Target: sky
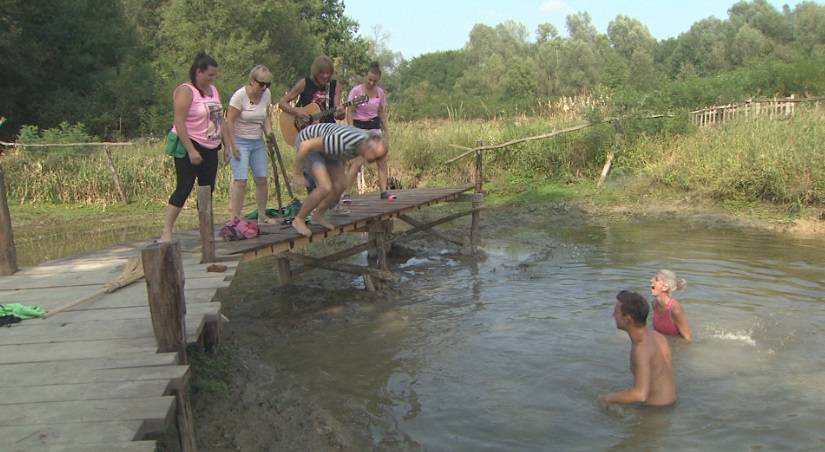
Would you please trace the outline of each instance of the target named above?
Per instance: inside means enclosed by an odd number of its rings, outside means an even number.
[[[359,35],[373,38],[376,26],[389,36],[388,45],[393,51],[400,52],[407,59],[429,52],[462,48],[466,43],[471,29],[477,22],[493,26],[510,19],[523,24],[529,29],[531,40],[539,23],[553,23],[562,35],[566,36],[565,17],[570,14],[581,11],[589,12],[595,27],[604,34],[609,23],[619,14],[639,19],[657,39],[675,37],[689,29],[692,24],[711,15],[721,19],[727,18],[727,9],[737,1],[719,0],[690,0],[684,1],[662,0],[475,0],[344,0],[346,14],[360,23]],[[779,11],[785,3],[792,8],[801,1],[795,0],[778,1],[769,0]]]

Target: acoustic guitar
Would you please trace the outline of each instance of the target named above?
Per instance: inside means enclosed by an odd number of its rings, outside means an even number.
[[[298,110],[309,115],[311,119],[309,123],[304,123],[296,116],[284,111],[280,111],[278,120],[281,131],[285,140],[290,146],[294,146],[296,137],[299,131],[307,126],[318,122],[321,118],[326,116],[335,112],[335,108],[323,110],[314,102],[302,107],[296,107]],[[350,101],[343,103],[341,107],[357,106],[365,103],[369,100],[369,96],[365,95],[361,95],[354,98]]]

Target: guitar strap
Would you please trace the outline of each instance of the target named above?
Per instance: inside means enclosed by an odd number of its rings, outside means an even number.
[[[332,104],[330,94],[330,90],[332,82],[331,80],[327,82],[325,90],[326,101],[327,107],[326,105],[326,109],[328,109],[332,108]]]

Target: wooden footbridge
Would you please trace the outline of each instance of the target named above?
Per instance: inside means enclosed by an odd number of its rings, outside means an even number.
[[[12,230],[0,170],[0,247],[0,304],[19,303],[38,305],[50,311],[48,318],[26,320],[0,330],[0,386],[4,389],[0,404],[0,435],[3,451],[155,451],[158,436],[175,425],[182,451],[196,450],[189,399],[187,343],[214,349],[220,342],[222,318],[220,303],[215,302],[216,291],[229,286],[239,262],[274,254],[281,283],[292,283],[298,275],[315,267],[363,275],[367,290],[380,290],[383,285],[398,279],[386,265],[387,245],[421,231],[473,253],[478,245],[479,213],[481,206],[480,153],[478,156],[474,184],[453,188],[401,190],[396,201],[381,200],[376,194],[353,198],[351,215],[331,217],[334,229],[311,225],[312,237],[299,236],[289,225],[265,225],[258,238],[233,243],[216,240],[209,187],[202,188],[198,194],[201,230],[177,234],[173,243],[139,242],[81,256],[62,259],[17,271]],[[367,233],[365,242],[322,258],[313,258],[298,252],[308,245],[348,232]],[[408,215],[414,211],[443,201],[468,201],[472,207],[424,225]],[[468,215],[472,216],[470,232],[463,240],[434,230],[435,226]],[[144,282],[127,285],[107,293],[103,288],[118,280],[138,257]],[[337,261],[367,251],[369,264],[362,266]],[[407,223],[411,228],[394,234],[392,226],[395,219]]]

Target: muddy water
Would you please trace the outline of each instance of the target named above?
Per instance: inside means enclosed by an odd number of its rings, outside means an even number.
[[[825,297],[825,252],[822,241],[795,241],[768,233],[694,227],[681,223],[625,224],[611,226],[516,228],[486,240],[487,261],[473,265],[429,246],[400,270],[409,280],[382,299],[365,298],[357,289],[358,280],[339,279],[336,290],[297,288],[287,294],[270,287],[265,301],[249,295],[235,311],[234,334],[242,336],[284,385],[300,385],[326,419],[311,434],[337,436],[328,447],[355,450],[643,450],[673,448],[681,450],[825,449]],[[611,316],[615,293],[624,288],[636,289],[649,298],[648,279],[657,268],[671,268],[688,280],[689,287],[678,295],[688,314],[696,336],[692,344],[671,340],[680,401],[670,410],[620,406],[601,411],[595,402],[597,395],[626,388],[632,381],[628,366],[629,338],[615,328]],[[284,405],[272,394],[272,406]],[[256,421],[268,414],[256,410]]]

